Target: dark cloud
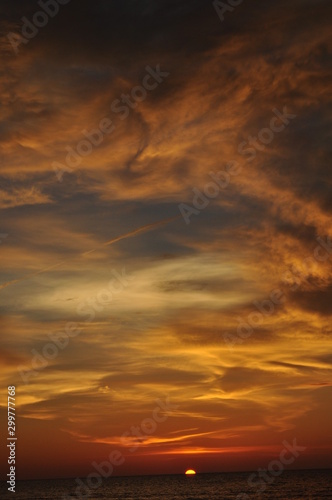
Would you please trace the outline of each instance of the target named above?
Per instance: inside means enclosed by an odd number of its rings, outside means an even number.
[[[328,316],[332,314],[331,308],[332,294],[332,285],[330,284],[318,290],[305,290],[296,292],[292,295],[292,299],[295,303],[297,305],[304,310],[309,311],[315,312],[320,314]]]
[[[264,379],[264,386],[271,385],[278,383],[278,377],[271,372],[269,372],[259,369],[255,369],[239,367],[234,367],[226,370],[225,374],[221,377],[219,382],[220,386],[224,391],[229,392],[245,390],[251,389],[255,387],[262,387],[262,382]]]

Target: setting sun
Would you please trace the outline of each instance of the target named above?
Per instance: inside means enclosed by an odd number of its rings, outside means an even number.
[[[194,475],[196,474],[195,470],[191,469],[187,469],[189,470],[186,470],[185,475]]]

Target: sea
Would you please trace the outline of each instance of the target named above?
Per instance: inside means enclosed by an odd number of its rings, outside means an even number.
[[[63,500],[87,499],[92,500],[212,500],[240,500],[257,499],[282,500],[305,499],[309,500],[324,499],[332,499],[332,470],[307,470],[303,471],[285,471],[278,477],[268,477],[270,484],[264,480],[257,481],[257,476],[248,485],[248,479],[253,473],[248,472],[234,473],[206,473],[193,476],[176,475],[114,477],[104,479],[98,488],[89,491],[85,490],[84,495],[78,496],[74,493],[77,486],[75,479],[70,479],[17,481],[15,494],[8,492],[5,481],[1,485],[1,499],[30,500],[46,500],[50,499]]]

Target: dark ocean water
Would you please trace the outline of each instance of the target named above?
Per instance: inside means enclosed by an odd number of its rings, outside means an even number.
[[[41,500],[53,499],[62,500],[71,498],[85,498],[91,500],[103,499],[112,500],[189,500],[258,499],[284,500],[301,499],[332,499],[332,470],[316,470],[312,471],[285,471],[268,485],[264,482],[253,481],[254,485],[248,485],[249,472],[241,473],[230,473],[198,474],[194,476],[174,475],[127,477],[116,477],[104,479],[100,487],[90,491],[89,495],[84,497],[75,496],[75,490],[77,486],[75,479],[39,481],[17,481],[15,494],[7,492],[5,483],[1,483],[1,499],[30,500]],[[265,487],[265,491],[257,491]]]

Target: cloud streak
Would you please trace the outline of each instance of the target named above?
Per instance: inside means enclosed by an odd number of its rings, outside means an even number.
[[[110,246],[122,240],[142,234],[148,231],[151,231],[177,220],[181,216],[175,216],[159,221],[155,223],[145,225],[128,233],[119,236],[103,243],[93,249],[83,253],[78,256],[73,258],[68,261],[75,260],[95,252],[99,249],[106,246]],[[51,270],[55,269],[63,264],[69,262],[66,260],[40,270],[17,279],[0,285],[0,289],[2,289],[15,284],[29,279],[33,277]]]

